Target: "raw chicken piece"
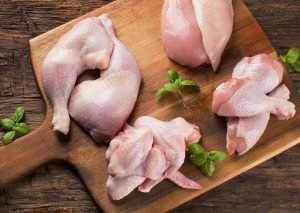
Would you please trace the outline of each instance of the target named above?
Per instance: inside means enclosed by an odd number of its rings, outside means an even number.
[[[200,65],[204,63],[209,63],[209,59],[205,51],[202,40],[202,35],[199,28],[196,18],[192,3],[192,0],[165,0],[163,8],[162,23],[163,43],[164,41],[165,50],[168,56],[173,60],[183,65],[186,65],[190,67],[195,67]]]
[[[204,63],[210,63],[215,71],[220,63],[221,57],[227,43],[231,35],[233,26],[233,15],[232,0],[213,1],[209,0],[165,0],[162,15],[162,33],[164,45],[167,55],[172,59],[183,65],[194,67],[198,66]]]
[[[236,152],[240,155],[244,154],[252,148],[258,141],[264,132],[267,126],[270,117],[270,113],[266,112],[267,113],[262,113],[255,116],[249,117],[231,117],[227,118],[227,150],[230,155]],[[288,88],[283,84],[272,91],[269,95],[270,97],[279,98],[284,100],[288,100],[290,92]]]
[[[117,200],[121,199],[138,187],[139,191],[148,192],[157,184],[165,178],[169,179],[181,187],[193,189],[198,189],[202,188],[199,184],[189,179],[178,171],[184,161],[186,148],[186,144],[191,141],[199,141],[201,136],[198,127],[187,122],[182,118],[176,118],[169,122],[163,122],[148,116],[142,116],[136,120],[133,127],[126,125],[123,132],[119,133],[111,142],[106,154],[109,163],[108,168],[109,177],[107,183],[108,191],[113,200]]]
[[[216,71],[221,59],[222,54],[229,39],[232,33],[233,25],[233,18],[234,14],[232,4],[232,0],[192,0],[195,13],[198,24],[203,36],[203,41],[204,47],[212,65],[214,71]]]
[[[53,49],[49,52],[44,61],[42,67],[42,81],[45,91],[53,106],[54,112],[52,122],[55,130],[66,134],[68,133],[70,120],[68,110],[67,108],[69,97],[75,84],[77,76],[85,70],[98,68],[99,69],[107,69],[113,49],[113,43],[104,28],[99,18],[95,17],[93,18],[88,18],[78,23],[60,39]]]
[[[114,44],[114,48],[109,66],[107,69],[101,72],[101,77],[95,80],[85,81],[75,87],[71,95],[69,105],[69,111],[72,118],[81,126],[88,131],[96,142],[106,142],[111,140],[123,126],[125,122],[128,118],[133,108],[136,101],[141,80],[141,75],[140,70],[133,56],[129,51],[116,37],[111,20],[105,15],[100,15],[100,19],[110,37]]]
[[[249,79],[231,79],[225,83],[221,84],[215,91],[213,97],[212,111],[220,116],[231,117],[248,117],[257,115],[263,113],[270,113],[275,115],[281,120],[285,120],[289,119],[294,116],[295,112],[295,105],[288,101],[281,99],[267,96],[259,87],[259,83],[253,80]],[[223,97],[227,93],[229,97]],[[239,89],[237,86],[241,85]]]
[[[227,151],[232,155],[235,151],[240,155],[245,153],[254,146],[262,135],[266,128],[270,117],[270,113],[275,115],[282,120],[289,119],[295,115],[295,108],[294,104],[288,101],[289,97],[289,89],[284,85],[277,87],[281,81],[283,76],[283,67],[278,61],[274,60],[265,54],[260,54],[253,57],[247,57],[242,59],[235,67],[231,79],[217,87],[213,96],[212,111],[221,116],[227,117]]]
[[[282,80],[284,70],[282,65],[278,61],[273,59],[266,54],[259,54],[252,57],[246,57],[241,60],[235,67],[232,74],[232,78],[242,79],[243,78],[249,78],[259,83],[259,87],[264,93],[268,93],[278,86]]]

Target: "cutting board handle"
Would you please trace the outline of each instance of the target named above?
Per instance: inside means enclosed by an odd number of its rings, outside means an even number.
[[[55,141],[57,136],[53,132],[51,126],[47,125],[47,122],[44,122],[39,128],[28,135],[18,139],[10,144],[9,145],[0,147],[0,186],[4,185],[28,174],[32,172],[37,168],[52,160],[62,158],[59,152],[57,152],[59,144]]]

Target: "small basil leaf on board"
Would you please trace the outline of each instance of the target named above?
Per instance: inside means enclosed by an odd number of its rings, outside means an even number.
[[[16,123],[12,120],[7,118],[3,119],[0,120],[0,125],[3,129],[7,130],[11,130],[15,124]]]
[[[200,89],[199,88],[198,82],[197,84],[195,81],[189,80],[183,80],[182,82],[181,80],[181,85],[184,86],[188,86],[192,87],[196,89]]]
[[[189,143],[187,147],[188,147],[188,150],[191,154],[198,155],[205,152],[204,148],[199,144],[194,142],[195,143]]]
[[[170,81],[170,82],[174,83],[176,80],[180,80],[180,76],[179,76],[178,72],[177,72],[173,70],[168,70],[168,74]]]
[[[169,92],[176,88],[176,86],[172,83],[166,83],[163,88],[168,92]]]
[[[213,162],[209,160],[203,165],[202,169],[204,174],[205,175],[210,177],[211,176],[212,176],[215,170],[215,167]]]
[[[162,88],[158,90],[156,94],[156,98],[159,99],[163,97],[164,95],[168,93],[168,91],[167,91],[163,88]]]
[[[23,107],[17,107],[17,108],[13,116],[13,120],[17,123],[21,121],[24,115],[25,110],[24,109]]]
[[[10,143],[13,139],[15,136],[16,132],[14,131],[10,131],[6,133],[5,133],[3,137],[3,144],[6,145]]]
[[[215,163],[218,162],[220,162],[224,160],[226,156],[224,152],[218,151],[210,151],[208,155],[209,160],[210,160]]]
[[[174,84],[176,88],[180,88],[180,83],[181,85],[180,79],[176,79],[174,83]]]
[[[13,129],[17,134],[21,135],[25,135],[29,133],[30,131],[29,127],[24,123],[20,123],[16,125]]]
[[[192,81],[188,80],[185,80],[183,84],[187,84],[186,85],[182,85],[181,77],[180,77],[179,73],[173,70],[168,70],[168,74],[170,82],[166,84],[161,88],[157,91],[156,96],[157,100],[158,100],[164,96],[164,95],[173,90],[176,92],[182,103],[185,109],[186,109],[186,106],[183,98],[181,88],[182,90],[182,86],[191,86],[195,87],[196,83]],[[198,85],[197,89],[199,87]]]
[[[161,98],[169,92],[173,90],[175,87],[175,85],[171,83],[166,83],[163,88],[159,89],[157,93],[156,94],[156,98],[159,99]]]
[[[200,167],[204,165],[206,161],[203,157],[204,156],[198,155],[196,155],[192,154],[191,156],[190,154],[190,159],[193,164],[198,167]]]

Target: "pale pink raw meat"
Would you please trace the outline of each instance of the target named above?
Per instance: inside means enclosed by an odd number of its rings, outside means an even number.
[[[53,106],[54,112],[52,121],[54,130],[67,134],[69,130],[70,119],[67,107],[70,95],[73,89],[78,75],[88,69],[107,69],[113,49],[113,43],[111,39],[104,28],[102,23],[99,18],[94,17],[92,18],[88,18],[78,23],[60,39],[53,49],[50,50],[43,63],[42,66],[41,76],[44,89]]]
[[[226,100],[223,96],[226,92],[219,88],[217,88],[213,96],[213,112],[217,113],[219,116],[230,117],[248,117],[257,115],[265,112],[270,113],[276,115],[279,120],[285,120],[289,119],[294,116],[295,112],[295,105],[288,101],[281,99],[267,96],[263,90],[259,89],[259,85],[253,80],[248,80],[245,84],[240,87],[231,97],[228,97],[226,103],[221,100]],[[246,81],[243,79],[235,79],[238,81]],[[228,94],[232,94],[232,92],[228,90]],[[230,87],[223,87],[224,90]],[[219,96],[221,97],[219,100]],[[217,104],[214,102],[218,102]]]
[[[240,155],[244,154],[252,148],[258,141],[264,132],[267,126],[270,117],[270,113],[266,112],[250,117],[231,117],[227,118],[227,150],[230,155],[236,152]],[[280,98],[284,100],[288,100],[290,92],[287,87],[283,84],[278,87],[271,92],[269,96],[277,98]]]
[[[209,63],[209,59],[205,51],[202,40],[202,35],[198,25],[192,3],[192,0],[165,0],[163,8],[162,23],[162,36],[166,53],[173,60],[183,65],[186,65],[190,67],[195,67],[200,65],[204,63]]]
[[[142,116],[135,121],[133,127],[126,125],[123,132],[120,132],[111,142],[106,154],[109,163],[108,168],[109,177],[107,182],[108,192],[113,199],[117,200],[121,199],[138,187],[139,191],[148,192],[157,184],[167,177],[169,179],[181,187],[193,189],[198,189],[202,188],[199,184],[189,179],[179,172],[178,170],[184,162],[187,143],[193,141],[199,141],[201,136],[198,127],[185,121],[183,118],[176,118],[169,122],[163,122],[148,116]]]
[[[220,62],[222,54],[231,35],[233,26],[233,15],[232,0],[213,1],[209,0],[165,0],[162,13],[162,35],[165,49],[168,56],[175,61],[183,65],[186,65],[190,67],[195,67],[204,63],[208,63],[212,64],[213,70],[216,70]]]
[[[281,81],[282,81],[283,73],[284,72],[283,67],[277,60],[273,59],[266,54],[259,54],[252,57],[245,57],[235,66],[232,74],[232,78],[242,79],[243,78],[248,78],[255,81],[259,83],[259,87],[264,93],[268,93],[278,86]]]
[[[113,41],[114,47],[109,66],[106,70],[101,71],[101,77],[95,80],[84,81],[75,87],[71,95],[69,103],[69,111],[72,118],[81,126],[88,131],[96,142],[108,142],[119,132],[128,118],[135,104],[137,97],[141,80],[141,75],[139,67],[135,59],[128,49],[120,42],[116,36],[111,20],[105,15],[101,15],[99,18],[112,41]]]
[[[217,87],[213,95],[212,111],[221,116],[227,117],[227,150],[231,155],[235,152],[241,155],[248,151],[254,146],[262,135],[266,128],[271,114],[275,114],[279,120],[286,120],[292,118],[295,113],[295,105],[288,101],[289,95],[289,89],[284,85],[277,87],[282,80],[283,74],[283,66],[276,60],[274,60],[265,54],[259,54],[255,56],[243,58],[235,67],[231,79]]]
[[[279,119],[284,120],[288,119],[294,116],[295,112],[295,108],[294,104],[286,100],[272,97],[265,95],[278,86],[282,79],[283,75],[283,66],[276,60],[274,60],[266,54],[259,54],[255,56],[243,58],[235,67],[233,71],[232,78],[218,86],[213,94],[212,111],[220,116],[231,117],[248,117],[267,112],[276,115]]]

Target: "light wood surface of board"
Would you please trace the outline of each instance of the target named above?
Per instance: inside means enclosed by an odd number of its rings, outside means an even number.
[[[296,130],[300,127],[300,117],[298,112],[293,119],[286,121],[278,121],[272,117],[265,133],[258,144],[248,153],[240,157],[235,155],[227,157],[225,161],[218,165],[214,177],[207,178],[187,160],[181,169],[182,173],[198,182],[204,186],[204,190],[185,190],[166,180],[155,187],[151,192],[146,194],[135,191],[121,201],[111,201],[107,194],[105,184],[107,176],[107,165],[104,155],[106,149],[104,145],[96,145],[88,135],[72,121],[70,134],[66,136],[55,135],[51,128],[52,109],[46,98],[41,84],[40,73],[41,64],[48,52],[63,34],[67,32],[75,23],[87,17],[96,16],[107,13],[113,21],[118,37],[133,53],[141,67],[143,80],[136,106],[129,122],[133,121],[141,115],[151,115],[162,120],[168,120],[181,116],[200,127],[202,135],[201,143],[208,149],[225,150],[226,123],[225,119],[218,117],[211,112],[212,93],[217,86],[231,77],[233,67],[243,56],[250,56],[264,52],[276,57],[276,52],[254,18],[241,0],[233,0],[235,15],[233,34],[223,55],[222,62],[216,74],[208,64],[192,70],[177,65],[169,60],[164,53],[161,39],[160,26],[160,17],[163,0],[119,0],[37,37],[29,41],[32,63],[38,84],[47,106],[47,114],[44,122],[39,129],[29,135],[18,140],[6,147],[0,147],[0,184],[3,185],[29,173],[49,161],[58,160],[68,163],[76,169],[100,208],[107,212],[159,212],[169,210],[215,187],[266,160],[299,143],[300,139],[300,132]],[[185,92],[185,99],[188,110],[185,110],[175,95],[168,95],[162,101],[157,102],[154,97],[158,88],[168,81],[166,71],[171,68],[178,70],[184,79],[192,79],[199,82],[201,89],[199,93]],[[291,101],[296,104],[296,109],[299,113],[299,103],[290,81],[285,73],[284,81],[291,90]]]

